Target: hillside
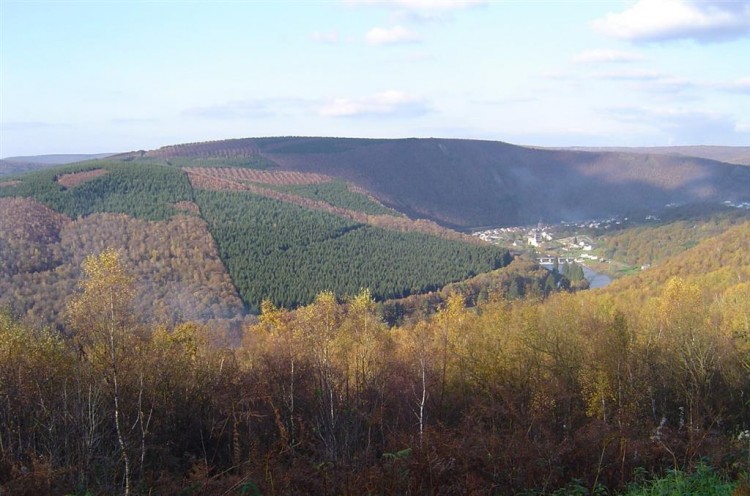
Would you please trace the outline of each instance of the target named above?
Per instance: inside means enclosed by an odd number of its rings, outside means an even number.
[[[621,215],[635,208],[659,209],[670,203],[750,201],[750,168],[696,157],[618,152],[592,152],[527,148],[500,142],[434,139],[401,139],[397,140],[289,137],[285,138],[251,138],[178,145],[129,156],[162,161],[184,160],[197,165],[214,161],[216,156],[241,162],[243,158],[251,165],[262,162],[264,168],[272,164],[275,169],[321,174],[345,180],[366,191],[382,203],[411,217],[428,219],[453,228],[533,224],[541,219],[550,222]]]
[[[0,198],[30,198],[38,202],[11,207],[36,213],[43,206],[50,210],[40,218],[60,213],[63,225],[38,236],[2,239],[7,261],[21,260],[24,252],[32,254],[7,275],[5,303],[38,319],[61,322],[56,314],[64,303],[45,307],[33,302],[30,288],[49,287],[70,294],[83,253],[74,253],[55,237],[87,222],[87,229],[104,233],[133,229],[162,234],[173,220],[186,215],[202,222],[193,228],[200,234],[187,240],[183,253],[201,239],[210,239],[216,252],[199,259],[198,265],[210,264],[219,256],[224,274],[231,278],[231,292],[216,278],[218,296],[211,296],[209,278],[214,269],[198,268],[202,276],[163,276],[178,281],[193,277],[192,294],[205,293],[192,303],[188,314],[211,318],[241,313],[236,298],[241,297],[244,308],[257,312],[264,297],[287,308],[307,304],[322,290],[332,290],[343,297],[368,286],[378,301],[430,292],[508,264],[508,254],[448,228],[480,225],[526,224],[564,219],[604,217],[681,202],[750,201],[750,168],[697,158],[649,154],[532,149],[489,141],[419,139],[393,140],[283,137],[239,139],[179,145],[119,155],[11,176],[0,184]],[[640,261],[671,254],[720,231],[710,226],[700,233],[687,224],[611,238],[611,247],[622,258]],[[173,255],[175,247],[160,246],[155,234],[144,243],[141,254],[132,254],[128,262],[138,266],[142,257],[166,250]],[[95,245],[79,244],[82,250],[97,251],[113,243],[125,251],[132,234],[118,235],[126,240],[108,242],[105,235]],[[162,315],[178,316],[165,310],[169,290],[154,298]],[[66,267],[60,283],[46,279],[60,267]],[[661,243],[653,239],[676,235],[675,243]],[[120,222],[130,227],[115,228]]]
[[[135,219],[122,214],[97,213],[74,221],[29,198],[0,198],[0,306],[39,324],[51,323],[62,329],[67,321],[64,309],[70,295],[74,294],[83,257],[109,247],[123,252],[126,269],[138,280],[135,307],[144,321],[171,321],[235,317],[242,313],[243,305],[218,255],[218,251],[205,222],[194,216],[179,215],[168,220],[153,222]]]
[[[671,278],[678,276],[703,288],[708,288],[715,293],[737,284],[747,284],[750,278],[750,221],[745,222],[725,230],[721,234],[704,239],[691,248],[674,254],[657,265],[632,276],[620,278],[607,287],[603,291],[616,296],[620,301],[643,300],[659,293]]]
[[[257,314],[264,298],[289,308],[310,303],[320,291],[331,290],[343,296],[355,294],[366,286],[378,300],[429,292],[510,263],[508,252],[427,221],[414,221],[384,206],[361,189],[326,175],[252,169],[228,159],[236,167],[177,167],[148,159],[144,160],[106,160],[82,162],[14,176],[0,184],[2,275],[0,282],[0,306],[37,323],[65,326],[64,306],[75,291],[83,257],[113,247],[124,256],[125,267],[140,279],[135,305],[144,320],[165,320],[233,318],[250,311]]]
[[[666,215],[658,220],[654,220],[606,234],[602,239],[605,258],[618,260],[633,266],[652,265],[671,255],[679,254],[696,245],[702,240],[716,236],[733,227],[750,219],[750,210],[730,208],[719,205],[695,205],[688,208],[673,208],[665,211]]]
[[[113,155],[112,153],[104,153],[100,154],[64,154],[8,157],[0,159],[0,176],[23,173],[55,166],[79,162],[88,160],[101,159]]]
[[[659,154],[679,156],[704,158],[739,165],[750,165],[750,147],[746,146],[677,146],[655,147],[574,147],[569,150],[574,150],[598,152],[617,152],[650,154]]]

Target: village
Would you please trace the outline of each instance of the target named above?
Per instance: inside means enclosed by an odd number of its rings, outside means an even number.
[[[532,253],[542,263],[551,263],[554,257],[580,263],[593,261],[604,262],[607,261],[595,253],[596,243],[596,233],[620,226],[629,219],[610,218],[603,220],[591,220],[579,222],[562,222],[558,224],[544,224],[540,222],[535,227],[523,226],[503,227],[474,232],[473,235],[489,243],[505,246],[514,251]]]

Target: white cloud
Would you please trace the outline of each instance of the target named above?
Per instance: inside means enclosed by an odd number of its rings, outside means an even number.
[[[691,39],[701,42],[712,42],[725,41],[750,35],[750,0],[720,1],[662,0],[639,0],[635,5],[624,11],[617,13],[611,13],[593,22],[593,27],[603,34],[617,38],[640,42],[666,41],[677,39]]]
[[[370,30],[366,35],[366,42],[373,45],[392,44],[411,43],[420,41],[419,36],[405,28],[401,26],[395,26],[391,28],[384,28],[376,27]]]
[[[322,32],[316,31],[310,34],[310,38],[314,41],[332,44],[339,43],[339,36],[336,31]]]
[[[600,50],[590,50],[582,52],[573,57],[572,62],[579,64],[617,63],[628,62],[643,60],[643,57],[637,53],[611,50]]]
[[[430,110],[424,101],[402,91],[390,90],[367,97],[358,99],[338,98],[329,102],[320,110],[320,114],[327,117],[385,116],[410,117],[426,114]]]

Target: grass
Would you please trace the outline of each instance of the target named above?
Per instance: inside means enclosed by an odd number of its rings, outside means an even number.
[[[679,470],[671,470],[664,477],[634,484],[625,492],[623,496],[685,496],[689,495],[712,496],[726,496],[750,494],[750,490],[743,491],[741,483],[733,482],[722,476],[709,466],[700,463],[692,473]]]

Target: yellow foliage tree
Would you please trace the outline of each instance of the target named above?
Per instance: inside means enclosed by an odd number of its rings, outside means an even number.
[[[130,456],[122,423],[122,386],[121,381],[124,371],[136,369],[127,366],[124,362],[126,348],[140,348],[139,343],[132,339],[136,328],[132,308],[134,294],[133,281],[124,268],[120,253],[113,249],[106,249],[99,254],[87,257],[82,264],[83,277],[79,284],[80,292],[68,303],[68,315],[85,361],[111,386],[113,409],[112,413],[121,455],[124,466],[124,492],[126,496],[130,494],[131,487],[130,464]]]

